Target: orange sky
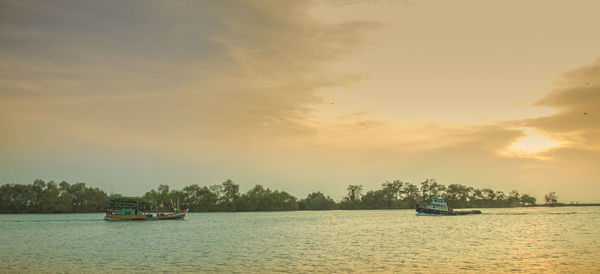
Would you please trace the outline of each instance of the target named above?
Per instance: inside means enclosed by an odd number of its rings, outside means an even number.
[[[600,41],[597,33],[599,4],[595,1],[330,1],[182,1],[178,2],[66,1],[0,1],[0,183],[30,183],[37,178],[80,182],[133,196],[165,183],[177,188],[192,184],[217,184],[230,177],[244,190],[258,183],[300,196],[319,190],[339,200],[348,184],[362,184],[373,190],[385,181],[397,179],[417,183],[432,177],[445,184],[457,183],[506,191],[514,189],[533,194],[540,200],[548,191],[556,191],[561,201],[597,202],[600,191],[597,168],[600,164]]]

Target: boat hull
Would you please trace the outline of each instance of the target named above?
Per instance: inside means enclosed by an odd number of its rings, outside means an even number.
[[[161,220],[173,220],[184,219],[187,214],[187,210],[185,211],[176,212],[168,213],[163,213],[154,215],[152,214],[127,215],[113,214],[107,213],[104,219],[108,221],[138,221]]]

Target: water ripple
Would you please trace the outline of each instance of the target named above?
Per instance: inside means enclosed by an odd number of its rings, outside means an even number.
[[[600,207],[574,207],[570,208],[538,208],[484,209],[484,214],[479,215],[435,218],[415,215],[413,210],[287,212],[253,213],[193,213],[183,221],[167,222],[107,222],[102,220],[103,214],[9,215],[0,215],[0,264],[4,272],[242,272],[485,272],[600,272],[600,266],[597,257],[600,252]]]

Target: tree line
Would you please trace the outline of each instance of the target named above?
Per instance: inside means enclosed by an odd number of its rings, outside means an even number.
[[[304,210],[328,210],[341,209],[345,210],[366,209],[411,209],[435,196],[446,199],[451,208],[480,208],[530,206],[536,205],[536,198],[527,194],[521,194],[516,189],[506,193],[488,188],[478,189],[473,187],[457,184],[444,185],[439,183],[434,179],[427,179],[418,185],[398,180],[383,183],[380,189],[363,192],[363,185],[349,185],[345,196],[338,202],[320,192],[313,192],[300,199],[284,191],[272,190],[261,185],[256,185],[245,193],[240,193],[240,186],[231,180],[227,180],[220,184],[209,186],[189,185],[180,190],[172,189],[167,185],[161,185],[144,194],[143,198],[154,204],[169,206],[171,201],[195,212],[279,211]],[[104,210],[104,203],[110,196],[98,188],[86,187],[85,183],[70,184],[64,181],[58,184],[53,181],[47,183],[38,179],[29,185],[7,184],[0,186],[0,213],[55,213],[78,212],[100,212]],[[552,192],[545,196],[546,204],[557,204],[557,195]],[[121,194],[110,194],[115,197]]]
[[[299,204],[297,198],[284,191],[271,190],[260,185],[256,185],[244,194],[240,194],[240,186],[231,180],[226,180],[222,184],[209,186],[200,186],[196,184],[184,187],[182,190],[173,190],[167,185],[159,185],[157,190],[152,190],[144,194],[143,198],[158,205],[169,205],[171,201],[175,202],[180,201],[182,206],[189,209],[194,212],[224,212],[247,211],[280,211],[299,210]]]
[[[531,206],[536,205],[536,198],[528,194],[520,194],[518,190],[513,190],[507,194],[502,191],[495,191],[489,188],[478,189],[473,187],[457,184],[451,184],[447,186],[439,183],[434,179],[426,179],[419,186],[411,183],[398,180],[390,182],[383,183],[380,190],[370,190],[363,194],[363,185],[349,185],[347,188],[347,194],[339,204],[339,209],[402,209],[415,208],[417,204],[423,204],[434,196],[445,199],[449,207],[454,208],[483,208],[506,207]]]
[[[66,182],[57,183],[53,181],[47,182],[38,179],[31,184],[5,184],[0,187],[0,213],[55,213],[100,212],[104,210],[104,205],[105,201],[108,197],[106,193],[98,188],[87,187],[85,183],[77,183],[72,185]]]

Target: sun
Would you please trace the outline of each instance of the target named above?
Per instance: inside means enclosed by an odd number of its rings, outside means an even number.
[[[559,145],[559,143],[553,140],[547,138],[541,135],[528,135],[521,138],[515,143],[510,146],[509,149],[516,152],[535,153],[547,150],[551,148]]]
[[[553,159],[549,155],[542,153],[557,147],[564,143],[548,137],[536,131],[532,128],[518,128],[525,134],[498,153],[506,157],[534,158],[535,159],[547,161]]]
[[[524,132],[524,136],[520,138],[513,143],[508,146],[502,151],[500,153],[505,156],[511,157],[515,157],[534,158],[540,160],[551,160],[551,158],[541,153],[557,147],[561,145],[562,143],[537,132],[532,128],[519,128]]]

